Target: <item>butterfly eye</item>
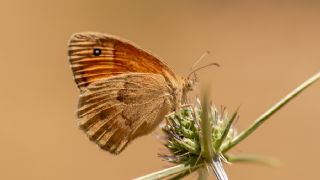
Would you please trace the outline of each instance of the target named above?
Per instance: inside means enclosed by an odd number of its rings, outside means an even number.
[[[101,55],[102,51],[102,50],[98,48],[94,48],[93,50],[93,54],[94,56],[98,56]]]

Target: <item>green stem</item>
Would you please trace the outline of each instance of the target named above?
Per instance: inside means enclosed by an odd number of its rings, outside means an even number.
[[[241,155],[225,155],[225,159],[226,158],[228,162],[233,163],[255,163],[272,167],[278,167],[282,164],[281,163],[279,160],[272,158],[259,155],[247,155],[243,154]]]
[[[198,180],[207,180],[209,175],[208,170],[205,168],[200,168],[198,171]]]
[[[144,180],[159,179],[171,176],[175,174],[183,173],[184,172],[188,170],[190,170],[194,168],[200,167],[203,164],[196,165],[198,166],[193,166],[193,167],[190,165],[179,164],[179,165],[165,169],[161,170],[157,172],[151,173],[147,175],[136,178],[135,180]]]
[[[201,135],[200,133],[201,140],[201,144],[202,156],[209,162],[210,162],[214,155],[214,150],[212,144],[212,125],[210,121],[208,116],[209,112],[210,105],[209,104],[209,95],[208,91],[209,90],[205,91],[203,97],[202,95],[201,106],[202,108],[200,125],[201,129]]]
[[[181,173],[179,173],[173,177],[170,177],[169,180],[178,180],[182,179],[187,176],[191,174],[192,173],[197,170],[204,169],[203,167],[201,168],[199,168],[205,164],[201,163],[201,166],[195,166],[188,170]]]
[[[233,147],[249,136],[252,133],[262,124],[270,117],[279,110],[290,101],[308,87],[320,79],[320,72],[319,72],[313,76],[309,79],[303,83],[282,99],[258,118],[251,126],[242,132],[236,137],[228,144],[224,147],[222,147],[222,152],[225,153]]]

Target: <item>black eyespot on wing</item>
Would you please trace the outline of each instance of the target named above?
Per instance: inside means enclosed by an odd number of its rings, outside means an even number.
[[[94,48],[93,50],[93,54],[94,56],[98,56],[102,54],[102,50],[98,48]]]

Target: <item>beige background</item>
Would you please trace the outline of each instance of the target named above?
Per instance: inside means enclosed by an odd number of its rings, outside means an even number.
[[[152,1],[148,0],[132,1],[109,1],[105,0],[87,1],[36,1],[1,0],[0,5],[0,69],[1,92],[0,97],[1,120],[0,129],[0,179],[67,180],[71,179],[84,180],[129,179],[170,166],[158,158],[157,154],[163,147],[153,135],[142,137],[135,141],[118,157],[102,151],[89,141],[82,132],[77,129],[74,112],[77,104],[78,91],[73,80],[67,57],[67,41],[72,33],[82,31],[108,32],[130,40],[162,57],[179,75],[186,75],[199,56],[207,50],[213,52],[201,64],[212,62],[219,62],[222,68],[209,68],[199,73],[201,81],[195,94],[199,94],[202,85],[211,84],[212,99],[216,105],[225,105],[231,111],[241,105],[238,126],[239,130],[245,128],[258,116],[287,93],[320,69],[320,4],[315,1],[296,0],[288,1],[213,1],[170,0]],[[320,154],[319,128],[320,122],[319,115],[320,83],[317,83],[278,113],[249,138],[238,146],[233,152],[262,154],[278,158],[284,164],[279,169],[253,165],[236,164],[225,167],[231,179],[320,179],[319,168]],[[187,179],[195,179],[195,174]]]

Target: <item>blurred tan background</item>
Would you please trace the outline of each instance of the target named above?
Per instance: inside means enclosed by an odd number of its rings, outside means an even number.
[[[160,56],[180,75],[186,75],[195,61],[207,50],[213,52],[201,64],[216,62],[221,64],[222,68],[209,68],[198,73],[201,81],[195,94],[200,94],[202,85],[211,84],[212,99],[215,104],[226,106],[231,112],[240,106],[240,120],[237,125],[240,130],[246,127],[268,108],[298,85],[320,69],[320,3],[305,0],[279,1],[212,1],[171,0],[151,1],[147,0],[133,1],[110,1],[106,0],[84,1],[46,1],[34,0],[30,1],[0,0],[0,69],[1,92],[0,97],[1,120],[0,129],[0,179],[65,180],[73,179],[82,180],[131,179],[170,166],[157,157],[157,153],[164,148],[154,135],[145,136],[135,140],[120,156],[114,156],[99,149],[76,127],[75,109],[77,104],[78,92],[72,76],[67,57],[67,41],[73,32],[90,31],[107,32],[130,40]],[[248,139],[240,144],[233,152],[262,154],[278,158],[283,164],[279,169],[249,164],[240,164],[226,165],[226,169],[231,179],[320,179],[319,168],[320,155],[319,124],[320,82],[306,91],[273,117]],[[195,179],[197,175],[192,175],[187,179]]]

